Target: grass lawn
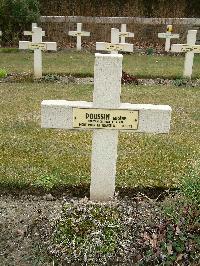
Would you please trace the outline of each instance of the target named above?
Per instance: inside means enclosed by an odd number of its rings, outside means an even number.
[[[16,187],[22,187],[26,185],[49,187],[61,185],[81,185],[90,183],[90,162],[92,133],[87,131],[77,132],[60,130],[40,129],[40,105],[42,100],[49,99],[86,100],[91,102],[93,89],[92,85],[83,85],[48,83],[38,83],[0,83],[1,106],[0,121],[1,125],[0,152],[0,186]],[[117,187],[155,186],[164,187],[173,187],[178,185],[179,181],[193,169],[195,168],[200,157],[200,88],[192,88],[160,86],[122,86],[122,102],[138,103],[169,104],[173,109],[171,130],[169,135],[150,135],[126,133],[120,133],[118,151],[117,176]],[[46,55],[52,58],[60,55],[54,54]],[[7,54],[7,56],[19,56],[19,54]],[[89,60],[93,61],[93,57],[89,55]],[[60,57],[64,65],[65,59]],[[24,53],[24,57],[30,56]]]
[[[133,55],[124,55],[124,63],[123,70],[139,78],[144,77],[148,78],[151,77],[178,78],[182,77],[184,61],[184,56],[173,56],[165,55],[167,56],[131,54]],[[62,51],[54,53],[43,53],[43,69],[44,73],[53,73],[68,74],[80,76],[93,76],[94,54],[87,52],[82,52]],[[5,50],[0,50],[0,69],[3,68],[9,73],[33,72],[33,54],[30,52],[24,52],[24,51],[8,53],[2,52]],[[194,63],[193,78],[200,78],[200,55],[195,55]]]

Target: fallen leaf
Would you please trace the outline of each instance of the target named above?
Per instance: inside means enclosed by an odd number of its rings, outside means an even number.
[[[176,262],[181,261],[183,257],[183,254],[179,254],[177,257]]]
[[[181,231],[180,230],[180,229],[178,225],[176,226],[175,235],[179,235]]]
[[[167,245],[167,247],[168,255],[172,255],[173,254],[173,250],[172,245],[171,243]]]

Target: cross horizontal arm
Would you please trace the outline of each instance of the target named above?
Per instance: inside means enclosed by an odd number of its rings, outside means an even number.
[[[29,35],[33,35],[33,31],[24,31],[24,35],[29,36]]]
[[[26,36],[30,36],[34,34],[34,32],[32,31],[24,31],[24,35]],[[45,36],[45,31],[42,31],[42,36]]]
[[[41,126],[44,128],[69,129],[75,129],[73,126],[73,108],[86,108],[90,109],[94,107],[92,102],[76,101],[54,100],[44,100],[41,105]],[[138,128],[132,132],[161,133],[168,133],[170,128],[171,111],[171,107],[167,105],[136,104],[122,103],[118,109],[137,111],[139,112]]]
[[[134,33],[128,32],[119,32],[119,36],[122,37],[134,37]]]
[[[29,46],[31,42],[27,41],[19,41],[19,49],[29,49]]]
[[[69,30],[68,35],[73,36],[90,36],[90,32],[86,32],[84,31],[80,32],[74,31],[70,31]]]
[[[43,51],[47,50],[56,51],[57,49],[57,43],[55,42],[48,42],[34,43],[27,41],[20,41],[19,44],[19,49],[23,49],[38,50],[43,50]]]
[[[120,51],[129,52],[133,52],[133,44],[126,43],[114,44],[102,42],[97,42],[96,45],[96,50],[99,51]]]
[[[178,38],[181,36],[178,34],[174,34],[167,32],[169,33],[158,33],[158,37],[161,38],[172,38],[170,39],[174,38]]]
[[[173,44],[171,47],[171,51],[174,52],[189,52],[200,53],[200,45],[196,45],[182,44]]]
[[[56,51],[57,49],[57,43],[55,42],[47,42],[43,43],[46,44],[47,48],[47,50]]]

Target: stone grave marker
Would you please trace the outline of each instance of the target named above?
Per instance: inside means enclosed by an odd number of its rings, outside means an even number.
[[[38,28],[37,23],[32,23],[32,31],[24,31],[24,35],[27,36],[32,36],[33,34],[33,30],[36,26],[37,29],[37,26]],[[46,36],[45,35],[45,31],[42,31],[42,37]]]
[[[101,51],[108,51],[112,53],[110,54],[118,54],[118,51],[129,52],[133,52],[133,44],[125,43],[119,43],[119,35],[120,37],[119,29],[113,28],[111,30],[111,43],[103,42],[96,42],[96,50]]]
[[[86,37],[90,36],[90,32],[82,31],[82,23],[77,23],[77,31],[70,31],[69,30],[68,35],[71,36],[77,37],[77,46],[76,46],[78,51],[82,50],[81,49],[81,41],[82,37]]]
[[[187,40],[187,44],[173,44],[171,48],[171,52],[177,52],[179,53],[184,52],[186,53],[185,58],[184,67],[184,71],[183,76],[186,77],[191,78],[192,74],[192,72],[194,56],[195,53],[200,53],[200,45],[195,45],[196,42],[197,30],[190,30],[188,31]]]
[[[117,159],[118,131],[122,130],[126,132],[133,132],[153,133],[157,134],[162,133],[168,133],[170,128],[171,111],[171,107],[167,105],[137,104],[120,103],[121,87],[122,65],[123,55],[113,54],[95,54],[94,79],[94,83],[93,102],[57,100],[44,100],[41,104],[41,124],[42,128],[48,128],[72,130],[93,130],[92,154],[91,163],[91,174],[90,199],[97,201],[108,201],[114,196],[115,188],[116,163]]]
[[[179,38],[179,34],[172,34],[173,27],[171,26],[173,25],[167,25],[167,28],[166,33],[158,33],[158,38],[162,38],[166,39],[165,44],[165,51],[168,52],[169,52],[171,44],[171,39],[175,38]]]
[[[55,42],[44,42],[43,43],[42,38],[45,34],[45,32],[39,27],[33,27],[31,32],[27,31],[24,32],[25,35],[31,35],[32,37],[32,42],[26,41],[20,41],[19,44],[19,49],[32,50],[34,50],[34,77],[37,78],[41,78],[42,76],[42,51],[56,51],[57,49],[57,43]]]
[[[121,43],[126,43],[126,40],[124,39],[132,37],[133,38],[134,37],[134,33],[128,32],[127,33],[126,24],[121,24],[121,32],[119,34],[121,41]]]

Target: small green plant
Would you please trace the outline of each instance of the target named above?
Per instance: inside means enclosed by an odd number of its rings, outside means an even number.
[[[150,47],[149,49],[148,47],[146,51],[147,55],[153,55],[154,51],[154,49]]]
[[[0,78],[4,78],[8,75],[7,74],[6,70],[2,69],[0,69]]]
[[[185,86],[187,84],[187,80],[182,78],[177,78],[179,79],[175,79],[173,83],[174,85],[178,87],[183,86]]]
[[[55,175],[42,175],[40,176],[35,180],[33,185],[37,187],[40,187],[46,189],[44,190],[49,190],[53,188],[54,186],[56,186],[54,185],[59,183],[59,177]]]
[[[190,172],[190,174],[183,179],[182,184],[180,188],[180,190],[184,198],[187,200],[188,204],[192,204],[194,207],[199,208],[200,208],[200,168],[198,164],[197,163],[196,169],[192,169]]]
[[[44,76],[44,80],[48,82],[52,82],[57,81],[60,79],[58,75],[54,74],[48,74]]]

